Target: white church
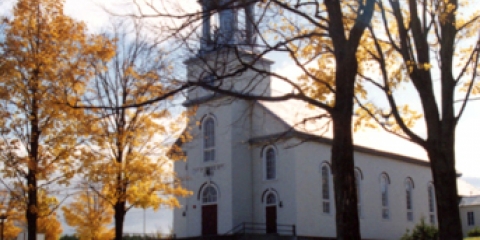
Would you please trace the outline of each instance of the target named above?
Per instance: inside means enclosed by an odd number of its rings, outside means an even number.
[[[319,115],[319,110],[309,108],[300,101],[271,102],[242,100],[197,88],[189,91],[185,106],[197,110],[189,121],[188,130],[193,137],[192,141],[183,144],[182,148],[188,160],[175,162],[175,170],[183,185],[194,193],[191,197],[180,199],[181,208],[174,210],[173,232],[177,238],[238,234],[243,233],[294,236],[298,239],[335,238],[335,213],[333,183],[330,165],[331,145],[331,136],[328,119],[310,119]],[[379,137],[364,145],[355,138],[355,176],[358,192],[358,204],[362,239],[399,239],[407,229],[411,229],[423,219],[434,226],[437,222],[435,196],[429,164],[424,158],[412,157],[409,149],[391,143],[387,138]],[[223,10],[218,13],[220,26],[212,31],[208,13],[203,18],[203,27],[200,50],[197,56],[185,61],[188,78],[201,80],[218,85],[216,77],[228,75],[238,69],[240,62],[251,63],[258,70],[269,72],[274,61],[263,58],[257,59],[250,45],[256,41],[251,20],[255,6],[249,5],[239,10]],[[221,80],[221,88],[256,95],[268,96],[272,94],[270,77],[251,70]],[[468,209],[462,212],[462,221],[472,217],[473,225],[464,225],[464,231],[480,225],[480,196],[462,200]],[[222,44],[236,44],[241,50],[235,52],[222,47]],[[205,12],[216,7],[207,5],[215,1],[204,1],[203,6]],[[480,194],[476,189],[467,194]]]

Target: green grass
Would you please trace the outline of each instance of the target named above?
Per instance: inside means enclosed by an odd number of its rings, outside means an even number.
[[[464,240],[480,240],[480,237],[466,237],[468,238],[464,238]]]

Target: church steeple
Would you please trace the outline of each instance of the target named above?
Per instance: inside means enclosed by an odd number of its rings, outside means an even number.
[[[257,0],[199,0],[199,2],[202,6],[202,35],[201,40],[200,53],[204,53],[219,49],[224,46],[234,46],[242,48],[252,49],[256,41],[254,14],[254,5]]]

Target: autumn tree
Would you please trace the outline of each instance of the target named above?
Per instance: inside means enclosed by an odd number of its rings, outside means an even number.
[[[61,235],[63,230],[61,224],[57,218],[57,216],[55,212],[54,212],[49,215],[44,217],[40,217],[37,222],[37,226],[38,232],[44,234],[45,238],[45,240],[57,240],[60,236]]]
[[[215,1],[214,8],[205,7],[201,10],[193,11],[177,6],[171,1],[164,0],[158,4],[136,1],[138,12],[131,14],[137,17],[158,17],[168,24],[160,28],[181,43],[194,54],[193,58],[199,59],[208,65],[212,62],[217,65],[206,70],[208,74],[214,74],[215,78],[211,84],[200,78],[187,80],[185,86],[192,88],[199,87],[212,91],[248,100],[280,101],[290,99],[302,100],[318,110],[318,116],[330,116],[333,123],[333,136],[331,161],[335,194],[336,220],[337,239],[360,239],[360,234],[355,186],[352,129],[352,116],[354,109],[354,95],[357,89],[355,83],[358,67],[357,53],[362,37],[372,18],[375,0],[349,1],[321,0],[309,1],[283,0],[243,1]],[[225,59],[221,57],[212,61],[211,57],[215,58],[215,52],[200,52],[191,41],[196,40],[200,45],[211,40],[206,40],[201,37],[193,39],[199,35],[209,35],[209,30],[197,23],[202,20],[209,20],[211,15],[228,11],[234,11],[253,4],[259,12],[254,15],[245,12],[246,21],[256,22],[255,26],[249,29],[244,29],[247,38],[252,38],[251,33],[257,36],[256,41],[248,46],[244,43],[238,44],[227,41],[211,43],[220,55],[236,56],[237,66],[231,67],[231,62],[223,63],[223,68],[231,70],[222,72],[216,71]],[[229,84],[224,84],[224,80],[248,70],[255,71],[261,76],[270,75],[290,86],[293,91],[275,96],[261,96],[248,92],[232,91]],[[292,61],[305,76],[305,82],[298,82],[295,76],[289,76],[267,71],[255,66],[269,53],[285,53],[291,57]],[[321,63],[329,69],[310,68],[309,64],[318,61],[325,61]],[[247,86],[254,86],[258,84],[254,79]],[[200,1],[204,6],[208,6],[209,1]],[[148,6],[147,12],[141,3]],[[262,27],[262,21],[269,22]],[[244,55],[250,55],[245,60]]]
[[[34,240],[38,231],[37,222],[39,218],[39,191],[46,188],[49,184],[66,184],[75,172],[73,161],[74,147],[80,143],[79,133],[85,133],[80,123],[82,111],[68,107],[67,102],[73,104],[80,95],[84,93],[83,89],[92,75],[92,59],[108,59],[112,52],[107,41],[102,38],[87,34],[85,25],[62,14],[64,1],[50,0],[19,0],[14,8],[12,18],[7,21],[0,48],[3,54],[0,79],[0,130],[7,157],[0,159],[5,167],[1,169],[2,178],[11,180],[15,186],[22,188],[26,197],[25,215],[28,227],[28,240]]]
[[[463,239],[459,210],[456,180],[457,174],[455,167],[455,133],[456,127],[471,97],[479,92],[478,76],[479,50],[479,40],[480,12],[472,9],[471,1],[454,0],[436,1],[419,1],[413,0],[397,1],[379,1],[378,13],[361,50],[363,61],[361,76],[383,92],[387,105],[375,101],[362,102],[362,110],[358,112],[361,120],[375,120],[384,129],[417,144],[426,150],[431,166],[436,198],[440,239]],[[401,99],[407,87],[411,89],[415,100],[407,104]],[[426,127],[426,131],[415,128],[414,122]]]
[[[46,191],[40,190],[38,195],[39,199],[38,200],[38,208],[37,233],[41,233],[45,235],[45,240],[57,240],[61,234],[63,230],[61,224],[57,218],[57,214],[56,212],[60,204],[57,197],[53,196]],[[27,201],[21,201],[24,203]]]
[[[114,239],[114,233],[113,229],[108,229],[108,225],[113,221],[113,210],[111,205],[88,187],[89,186],[83,186],[81,192],[76,196],[74,201],[67,206],[63,206],[62,208],[66,222],[70,226],[75,227],[76,231],[76,236],[81,240],[91,240]]]
[[[107,69],[106,73],[100,70],[95,73],[94,81],[88,85],[88,90],[92,93],[84,98],[84,104],[90,106],[95,105],[101,107],[91,108],[90,117],[98,120],[91,124],[89,131],[93,133],[90,143],[90,149],[82,152],[83,171],[87,180],[93,183],[90,188],[113,207],[115,224],[115,239],[122,239],[124,218],[127,211],[134,207],[151,208],[156,209],[163,206],[172,207],[179,207],[176,196],[186,196],[190,193],[178,185],[172,172],[171,161],[165,154],[178,135],[184,115],[179,112],[171,112],[170,107],[172,100],[167,100],[136,108],[126,108],[126,106],[142,102],[167,93],[174,87],[171,78],[171,69],[159,44],[154,41],[150,41],[143,32],[140,23],[128,24],[124,22],[112,27],[111,37],[116,39],[116,55],[109,61],[101,61],[102,68]],[[101,185],[101,189],[96,188]]]
[[[0,193],[1,207],[6,209],[7,220],[5,224],[5,233],[4,237],[7,239],[15,238],[26,229],[26,219],[24,214],[26,207],[26,195],[22,188],[8,188]],[[57,219],[55,211],[59,204],[59,202],[56,197],[50,196],[43,190],[38,191],[38,206],[37,210],[38,214],[37,229],[38,229],[37,233],[41,233],[45,235],[45,239],[52,240],[56,240],[62,232],[61,224]]]
[[[22,228],[19,227],[19,223],[23,217],[22,213],[18,210],[18,206],[15,198],[11,194],[10,190],[6,189],[0,190],[0,211],[6,218],[4,221],[3,229],[0,230],[3,231],[3,238],[8,239],[17,238],[18,234],[22,232]]]

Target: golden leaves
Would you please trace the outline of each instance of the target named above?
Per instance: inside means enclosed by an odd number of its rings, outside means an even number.
[[[51,183],[67,184],[76,172],[73,161],[76,157],[73,153],[87,133],[82,125],[85,119],[85,111],[71,108],[66,103],[76,103],[84,95],[87,84],[93,76],[97,61],[107,60],[112,56],[113,48],[108,39],[86,33],[86,25],[63,14],[63,0],[19,0],[13,11],[13,18],[6,23],[3,40],[0,44],[0,50],[5,53],[1,68],[10,68],[0,74],[0,85],[3,89],[0,94],[0,103],[2,115],[0,131],[4,139],[8,139],[4,153],[1,157],[5,167],[2,171],[2,178],[9,178],[17,190],[25,194],[19,201],[23,205],[18,208],[24,211],[30,210],[39,214],[38,231],[46,233],[46,239],[56,239],[61,232],[61,227],[52,211],[52,207],[58,205],[57,198],[48,197],[42,187]],[[38,198],[31,202],[27,195],[38,191]],[[26,186],[27,176],[31,183]]]
[[[369,128],[373,129],[377,128],[381,126],[386,129],[392,132],[400,135],[404,135],[403,131],[394,117],[394,116],[388,109],[386,110],[382,109],[372,103],[368,103],[364,104],[362,108],[358,108],[355,112],[354,125],[354,131],[358,131],[362,128]],[[424,115],[413,109],[407,104],[406,104],[397,108],[397,110],[401,118],[401,122],[405,124],[407,128],[413,128],[415,124],[419,119],[423,118]]]
[[[66,221],[69,226],[76,228],[76,234],[81,240],[102,239],[112,239],[114,234],[112,230],[107,227],[112,222],[113,214],[113,210],[110,204],[93,191],[89,190],[87,186],[83,186],[82,191],[79,195],[75,196],[75,201],[66,206],[61,207]]]

